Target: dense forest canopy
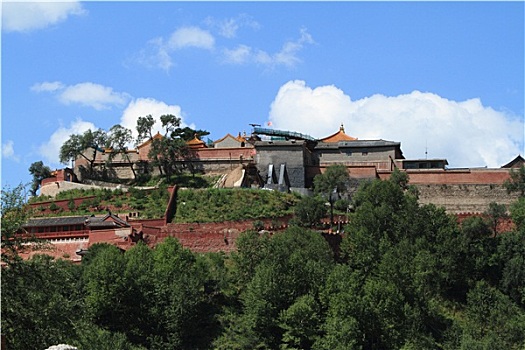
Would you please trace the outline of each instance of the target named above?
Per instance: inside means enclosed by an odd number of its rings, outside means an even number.
[[[407,179],[397,173],[390,180],[369,182],[363,185],[353,197],[353,209],[337,255],[319,232],[300,225],[274,235],[255,231],[244,232],[237,241],[237,252],[230,254],[196,254],[182,247],[175,239],[169,238],[152,249],[140,243],[124,253],[112,245],[94,244],[78,266],[40,255],[28,261],[10,260],[2,270],[2,331],[9,349],[44,349],[52,344],[66,343],[85,349],[459,349],[523,349],[525,345],[525,202],[522,196],[510,209],[516,227],[510,231],[496,236],[491,222],[481,217],[472,217],[459,224],[456,219],[433,205],[419,205],[416,191],[407,186]],[[17,222],[17,202],[12,200],[1,218],[8,214],[12,224]],[[322,205],[323,201],[308,201],[306,208]]]

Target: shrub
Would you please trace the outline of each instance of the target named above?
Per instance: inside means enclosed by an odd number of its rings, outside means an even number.
[[[59,210],[61,208],[54,202],[52,202],[49,207],[50,210],[54,212]]]
[[[334,204],[334,209],[345,212],[347,211],[350,204],[350,201],[346,199],[338,199]]]
[[[260,231],[264,229],[264,224],[261,220],[257,220],[253,222],[253,227],[256,231]]]
[[[297,220],[294,220],[292,223],[307,227],[318,225],[321,221],[322,218],[326,215],[327,209],[325,205],[325,201],[321,197],[317,196],[313,197],[308,196],[301,199],[301,200],[297,205],[295,209],[295,215]]]

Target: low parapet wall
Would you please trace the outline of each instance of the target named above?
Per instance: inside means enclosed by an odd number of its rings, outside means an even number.
[[[439,207],[444,207],[447,212],[454,214],[465,212],[476,213],[481,213],[486,212],[490,203],[493,202],[508,206],[519,198],[516,194],[509,194],[503,185],[508,180],[511,178],[509,169],[484,169],[428,169],[406,170],[409,180],[409,185],[415,185],[419,191],[419,202],[422,204],[433,204]],[[385,180],[391,176],[392,172],[378,172],[379,178]]]
[[[421,184],[482,184],[503,185],[505,181],[510,179],[510,174],[509,169],[454,169],[422,170],[406,170],[407,175],[408,173],[410,183],[418,185]],[[381,178],[387,178],[391,175],[383,174],[382,173]]]

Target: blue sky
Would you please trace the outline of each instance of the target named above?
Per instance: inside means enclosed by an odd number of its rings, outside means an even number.
[[[219,139],[228,133],[251,132],[250,123],[271,124],[273,128],[296,131],[320,138],[332,134],[343,123],[347,134],[362,139],[382,139],[400,142],[405,158],[447,158],[451,167],[500,167],[519,154],[524,154],[524,2],[112,2],[2,3],[2,61],[1,104],[2,186],[30,182],[29,165],[39,160],[54,169],[65,166],[58,162],[58,150],[70,134],[97,128],[108,129],[116,123],[134,129],[138,116],[174,114],[182,118],[184,125],[209,131],[211,140]]]

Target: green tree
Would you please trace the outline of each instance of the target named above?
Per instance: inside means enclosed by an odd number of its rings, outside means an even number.
[[[40,187],[41,181],[51,176],[51,169],[47,166],[44,165],[42,161],[38,161],[32,163],[29,168],[29,172],[33,177],[30,192],[32,196],[36,196],[37,192]]]
[[[1,262],[8,264],[14,264],[20,260],[18,253],[30,248],[26,243],[38,243],[38,240],[32,235],[23,231],[22,226],[30,216],[31,212],[29,208],[26,204],[26,187],[21,184],[13,188],[6,186],[1,190],[1,249],[2,247]]]
[[[128,340],[125,334],[117,332],[113,332],[97,326],[91,323],[81,322],[76,324],[77,334],[76,339],[70,343],[76,345],[79,349],[86,350],[113,350],[117,349],[122,350],[145,350],[146,348],[133,344],[132,342]]]
[[[518,230],[522,230],[525,226],[525,197],[519,197],[518,200],[511,204],[510,208],[511,216],[512,219],[516,226],[517,226]]]
[[[525,196],[525,166],[522,166],[517,170],[512,169],[510,172],[510,179],[505,181],[504,186],[509,193],[514,192],[518,192],[521,197]]]
[[[321,333],[321,311],[319,303],[314,296],[309,294],[298,297],[292,305],[287,309],[280,312],[279,319],[279,326],[284,330],[282,338],[282,342],[281,349],[310,349],[319,338]]]
[[[332,347],[378,349],[423,348],[437,348],[442,337],[441,331],[448,323],[437,305],[438,301],[467,291],[460,288],[465,285],[461,262],[464,255],[455,218],[447,215],[444,210],[431,205],[419,205],[416,195],[406,187],[406,181],[399,181],[395,178],[384,181],[378,180],[364,184],[354,196],[355,212],[351,214],[350,223],[345,229],[346,234],[341,244],[341,250],[346,263],[335,270],[329,279],[322,298],[323,306],[328,309],[324,327],[325,334],[317,343],[320,348],[327,349]],[[346,324],[341,333],[338,327]]]
[[[133,141],[132,134],[131,130],[120,125],[116,124],[117,125],[112,126],[109,132],[108,142],[111,149],[113,150],[109,153],[108,162],[113,162],[118,155],[129,164],[134,178],[135,179],[137,178],[136,173],[134,167],[134,162],[132,162],[129,156],[128,145]]]
[[[295,227],[272,237],[269,242],[269,248],[256,267],[253,276],[240,296],[242,311],[234,321],[238,327],[229,327],[235,331],[223,335],[219,342],[230,342],[244,344],[242,348],[277,348],[281,346],[297,346],[297,343],[308,344],[315,342],[315,334],[309,331],[319,328],[320,324],[313,324],[321,318],[313,312],[316,308],[311,304],[305,305],[306,300],[298,300],[301,296],[310,295],[315,298],[319,295],[328,271],[333,267],[333,254],[328,244],[319,233]],[[298,313],[302,312],[307,305],[312,308],[309,316],[312,323],[308,324],[308,329],[301,330],[299,325],[291,326],[289,317],[296,318]]]
[[[475,285],[478,280],[485,280],[497,283],[500,273],[495,258],[498,247],[498,240],[493,238],[493,230],[491,223],[481,217],[471,217],[464,220],[461,224],[461,233],[458,237],[457,243],[461,253],[459,263],[462,267],[462,271],[458,271],[457,278],[463,280],[460,288],[461,294],[466,296],[467,291]]]
[[[462,333],[460,349],[522,349],[525,344],[525,313],[506,296],[494,288],[484,281],[480,281],[468,295],[465,323],[462,329]]]
[[[93,252],[89,252],[89,262],[83,267],[83,277],[85,293],[85,306],[86,316],[89,321],[105,329],[115,332],[124,332],[127,326],[128,320],[127,312],[131,310],[132,305],[127,305],[125,296],[128,289],[127,281],[123,272],[126,268],[126,264],[123,252],[115,246],[106,244],[98,246],[100,247]]]
[[[153,305],[151,309],[151,321],[155,326],[154,333],[150,338],[150,348],[161,349],[199,349],[208,347],[214,333],[209,333],[209,325],[214,323],[214,315],[210,313],[210,299],[205,290],[205,284],[207,277],[205,266],[193,253],[181,246],[179,242],[172,238],[168,238],[157,246],[153,252],[153,276],[154,280],[153,295]]]
[[[294,210],[297,222],[300,226],[309,227],[314,227],[320,223],[322,218],[325,217],[327,211],[325,205],[324,206],[325,201],[321,197],[317,196],[304,196],[296,205]]]
[[[234,288],[238,289],[237,297],[239,293],[245,289],[249,281],[253,278],[256,268],[265,257],[269,254],[270,244],[270,236],[267,234],[259,234],[257,231],[249,230],[240,234],[236,242],[237,250],[231,254],[231,258],[233,265],[231,269],[232,273],[231,279],[234,283]]]
[[[140,116],[137,120],[137,122],[136,129],[138,133],[137,138],[137,142],[135,143],[140,144],[145,138],[153,139],[153,132],[152,134],[153,127],[155,123],[155,120],[152,115],[151,115],[144,116]]]
[[[154,138],[152,130],[155,123],[155,120],[152,115],[148,115],[144,117],[142,116],[138,118],[136,127],[138,134],[136,142],[138,146],[143,140],[147,138],[153,142]],[[150,154],[153,158],[153,163],[156,164],[159,170],[159,173],[162,177],[163,173],[162,168],[159,158],[159,155],[156,151]]]
[[[191,128],[187,127],[183,127],[185,128],[177,128],[174,130],[176,137],[178,137],[185,141],[189,141],[193,139],[194,137],[198,137],[200,139],[204,136],[206,136],[210,134],[208,131],[204,130],[195,130]]]
[[[357,275],[352,273],[352,271],[347,265],[337,265],[328,276],[325,286],[321,293],[320,298],[323,307],[327,309],[325,321],[322,327],[323,335],[314,345],[313,349],[336,350],[344,350],[363,349],[362,341],[364,337],[363,331],[360,328],[360,322],[364,313],[360,306],[360,295],[357,291],[362,282],[360,279],[356,279]]]
[[[89,164],[88,173],[89,177],[94,175],[94,171],[93,166],[98,152],[104,152],[103,148],[107,146],[108,138],[107,134],[104,130],[100,129],[93,131],[89,129],[82,134],[74,134],[70,135],[69,139],[64,142],[60,149],[59,158],[60,162],[66,164],[71,161],[75,161],[78,157],[83,157]],[[87,151],[91,149],[91,152]]]
[[[126,328],[122,331],[132,343],[147,347],[149,346],[149,337],[155,332],[155,325],[152,321],[152,315],[151,311],[154,305],[153,303],[154,297],[153,292],[154,288],[153,269],[153,253],[152,249],[143,243],[139,243],[125,252],[124,256],[126,265],[124,271],[122,272],[126,287],[125,293],[121,294],[122,303],[126,306],[124,313],[127,319]]]
[[[498,227],[501,220],[507,218],[507,210],[505,204],[499,204],[495,202],[491,202],[485,214],[488,218],[494,237],[498,234]]]
[[[350,177],[347,168],[343,165],[332,165],[327,167],[325,172],[314,177],[314,187],[315,193],[323,195],[328,201],[330,205],[330,221],[333,226],[333,208],[336,201],[341,198],[341,195],[347,192],[350,184]]]
[[[153,165],[161,167],[165,176],[170,176],[178,172],[181,170],[179,166],[184,164],[183,159],[188,157],[189,150],[184,140],[178,136],[176,130],[180,125],[181,119],[173,115],[161,115],[160,119],[164,134],[162,138],[154,138],[152,141],[152,145],[148,155],[153,161]]]
[[[499,264],[501,271],[500,289],[505,292],[518,306],[525,307],[525,230],[521,229],[520,231],[506,232],[501,238],[497,248]]]
[[[80,292],[80,267],[62,260],[53,260],[50,256],[38,255],[27,261],[22,261],[17,264],[2,268],[1,288],[2,306],[1,312],[2,334],[6,339],[6,348],[16,350],[44,349],[52,345],[63,343],[71,343],[75,338],[75,327],[80,316],[79,311],[83,309],[82,298]]]

